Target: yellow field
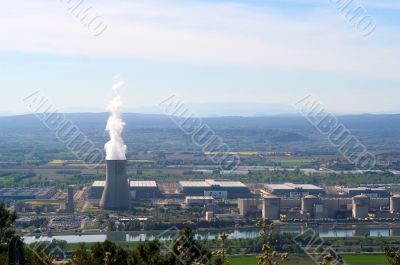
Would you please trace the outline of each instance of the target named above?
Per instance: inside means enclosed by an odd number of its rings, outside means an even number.
[[[24,202],[28,202],[34,206],[48,205],[52,205],[56,206],[60,204],[62,202],[50,202],[45,200],[43,201],[34,200],[30,201],[28,200]]]
[[[47,164],[54,166],[60,166],[62,165],[74,167],[85,167],[89,166],[90,167],[101,166],[105,166],[105,164],[104,163],[100,164],[87,164],[82,161],[76,160],[53,160]],[[128,162],[133,163],[154,163],[154,161],[150,160],[128,160]]]
[[[71,163],[72,164],[67,163],[66,166],[77,167],[92,167],[101,166],[105,166],[105,164],[104,163],[96,164],[89,164],[91,163],[87,164],[83,163],[78,164],[74,163],[75,164]]]
[[[53,160],[47,164],[58,165],[63,164],[67,161],[65,160]]]
[[[53,160],[47,164],[56,165],[69,164],[74,163],[78,164],[83,162],[79,160]]]

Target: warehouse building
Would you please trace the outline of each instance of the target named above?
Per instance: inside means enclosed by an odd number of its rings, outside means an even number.
[[[213,197],[209,196],[187,196],[185,199],[185,204],[189,206],[199,205],[198,206],[204,205],[208,205],[213,203],[214,199]]]
[[[317,186],[310,184],[298,184],[288,183],[285,183],[281,184],[266,184],[265,187],[265,191],[268,193],[273,194],[277,196],[284,197],[297,198],[301,198],[308,195],[312,195],[317,196],[321,195],[325,193],[323,189]]]
[[[102,195],[104,189],[105,183],[105,181],[94,181],[90,188],[89,193],[88,195],[89,199],[100,199]]]
[[[382,187],[371,188],[369,187],[358,187],[356,188],[344,188],[343,191],[347,194],[352,197],[359,195],[365,195],[369,197],[370,198],[385,198],[389,197],[390,193],[389,192],[386,188]]]
[[[134,199],[156,198],[159,197],[160,192],[159,191],[156,181],[133,180],[132,180],[130,182],[130,189],[131,197]]]
[[[251,194],[249,189],[246,185],[239,181],[214,180],[210,179],[194,181],[180,181],[178,184],[178,192],[190,196],[211,196],[215,199],[224,199],[247,198],[251,196]]]
[[[53,197],[57,192],[57,190],[55,187],[45,188],[20,187],[19,187],[15,188],[0,188],[0,201],[26,200],[39,199],[49,199]]]

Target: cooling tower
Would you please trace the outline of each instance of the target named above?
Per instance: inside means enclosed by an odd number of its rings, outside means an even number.
[[[100,204],[103,209],[112,210],[128,210],[130,205],[129,185],[127,179],[127,160],[106,160],[106,181]]]

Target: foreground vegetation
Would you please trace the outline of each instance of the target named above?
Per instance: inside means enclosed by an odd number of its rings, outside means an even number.
[[[238,240],[228,240],[227,234],[222,233],[218,241],[196,240],[193,231],[189,227],[184,228],[169,242],[150,241],[132,244],[118,244],[108,241],[88,245],[82,244],[71,250],[64,241],[40,242],[26,245],[13,228],[13,224],[17,217],[15,212],[8,210],[4,204],[0,204],[0,265],[50,265],[55,260],[69,260],[69,265],[186,265],[243,265],[271,265],[312,264],[301,246],[310,241],[308,235],[297,236],[295,241],[291,234],[273,234],[274,227],[265,220],[257,222],[261,229],[260,237],[254,240],[254,250],[259,256],[230,256],[232,244],[237,244]],[[376,238],[365,238],[363,243],[368,241],[372,244],[376,240],[381,240],[385,247],[385,255],[350,255],[338,256],[339,260],[351,264],[400,264],[400,249],[387,247],[391,242]],[[325,252],[327,246],[331,246],[331,242],[319,242],[318,240],[312,243],[321,247],[313,250],[316,253],[325,253],[320,265],[337,264],[331,260],[333,252]]]
[[[372,265],[377,264],[389,264],[388,259],[385,255],[343,255],[343,258],[346,264],[368,264]],[[257,256],[233,256],[228,259],[230,265],[257,265]],[[286,265],[315,265],[316,263],[303,257],[301,259],[294,257],[288,261],[283,264]]]

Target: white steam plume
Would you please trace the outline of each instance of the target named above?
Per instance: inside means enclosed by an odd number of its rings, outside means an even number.
[[[121,117],[122,103],[122,99],[118,91],[124,86],[125,82],[121,79],[119,79],[112,88],[115,94],[115,96],[112,100],[107,107],[107,109],[111,114],[107,122],[106,130],[109,132],[110,140],[105,145],[106,156],[106,160],[126,160],[126,145],[125,145],[121,135],[125,124]]]

